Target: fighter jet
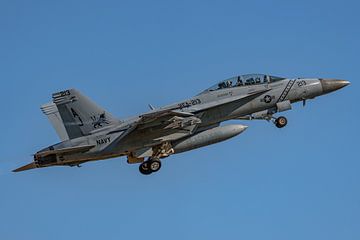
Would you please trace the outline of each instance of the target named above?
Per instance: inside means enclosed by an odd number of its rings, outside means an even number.
[[[48,118],[60,137],[61,142],[50,146],[35,153],[33,162],[14,170],[16,172],[37,168],[53,166],[78,166],[86,162],[126,156],[128,164],[139,164],[139,171],[146,176],[161,169],[161,160],[171,155],[206,146],[223,141],[238,135],[246,130],[247,126],[240,124],[221,125],[221,123],[230,120],[265,120],[272,123],[279,128],[285,127],[288,121],[284,116],[274,117],[277,113],[290,110],[293,103],[302,101],[304,105],[307,100],[332,92],[349,85],[349,81],[334,79],[308,78],[289,78],[279,77],[262,74],[248,74],[234,77],[224,80],[194,96],[186,100],[162,107],[157,109],[150,105],[150,111],[137,116],[122,120],[116,118],[76,90],[72,89],[54,93],[52,97],[52,102],[42,105],[41,109]]]

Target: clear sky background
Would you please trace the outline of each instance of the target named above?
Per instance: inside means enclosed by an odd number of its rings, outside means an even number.
[[[0,61],[1,103],[0,208],[0,240],[34,239],[38,240],[59,239],[182,239],[311,240],[360,239],[360,179],[359,136],[360,6],[357,1],[148,1],[31,1],[0,0]],[[128,117],[146,111],[148,103],[159,106],[187,98],[225,78],[245,73],[265,73],[288,77],[316,77],[348,79],[352,85],[335,93],[310,101],[304,109],[299,103],[291,111],[284,113],[289,121],[287,128],[279,129],[264,121],[239,122],[250,126],[243,134],[226,142],[168,158],[159,173],[149,176],[140,176],[137,165],[128,165],[125,158],[85,164],[82,168],[61,167],[41,169],[15,174],[9,171],[31,161],[33,152],[58,141],[57,135],[39,109],[40,105],[50,101],[51,93],[73,87],[77,88],[118,117]]]

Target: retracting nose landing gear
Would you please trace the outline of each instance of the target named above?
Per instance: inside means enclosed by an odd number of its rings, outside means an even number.
[[[282,128],[286,126],[288,122],[288,120],[283,116],[277,117],[277,118],[273,115],[278,111],[276,110],[264,110],[247,116],[241,117],[238,119],[249,120],[255,120],[253,119],[262,120],[266,120],[266,121],[274,123],[274,125],[278,128]]]
[[[142,174],[147,175],[151,174],[151,173],[159,171],[161,167],[161,162],[159,158],[149,158],[148,160],[140,164],[139,169],[139,170]]]
[[[274,123],[274,125],[278,128],[282,128],[286,126],[288,122],[287,118],[283,116],[277,117],[277,118],[272,115],[268,115],[264,117],[261,119],[267,120],[269,123],[270,121]]]
[[[287,120],[285,117],[281,116],[277,118],[274,120],[275,127],[276,126],[278,128],[282,128],[286,126],[288,121]]]

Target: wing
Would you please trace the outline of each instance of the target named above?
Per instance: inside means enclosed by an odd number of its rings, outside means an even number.
[[[152,140],[148,145],[151,146],[158,144],[165,141],[169,141],[181,138],[188,135],[192,133],[201,122],[201,119],[197,116],[191,113],[181,112],[176,110],[170,109],[161,109],[157,111],[152,111],[140,116],[137,120],[133,122],[129,125],[125,127],[120,127],[110,132],[111,133],[119,132],[123,132],[120,136],[111,143],[105,150],[109,150],[118,145],[120,141],[123,143],[127,141],[133,137],[136,138],[140,138],[144,134],[150,133],[154,134]]]
[[[120,140],[123,143],[130,138],[139,138],[145,134],[146,130],[152,129],[149,133],[153,134],[153,138],[145,147],[153,146],[166,141],[173,141],[192,134],[201,123],[201,118],[203,115],[204,111],[212,108],[257,96],[269,91],[269,89],[265,89],[245,94],[241,96],[235,96],[220,100],[194,106],[190,109],[186,110],[191,112],[185,112],[178,106],[171,108],[154,110],[142,115],[135,121],[124,129],[124,127],[116,129],[111,133],[123,131],[123,133],[108,146],[107,150],[111,149],[119,144]]]

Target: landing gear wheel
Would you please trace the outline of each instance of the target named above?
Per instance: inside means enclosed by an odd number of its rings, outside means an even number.
[[[161,163],[159,159],[151,159],[153,160],[149,160],[149,168],[152,172],[156,172],[160,170],[161,166]]]
[[[149,162],[146,161],[146,162],[141,163],[139,167],[140,174],[141,173],[144,175],[148,175],[152,173],[151,169],[149,167]]]
[[[281,116],[282,117],[278,117],[275,121],[275,123],[276,127],[281,128],[285,127],[287,124],[287,119],[285,117]]]

